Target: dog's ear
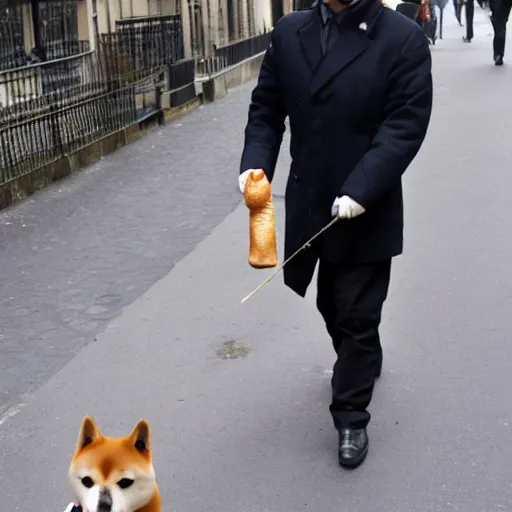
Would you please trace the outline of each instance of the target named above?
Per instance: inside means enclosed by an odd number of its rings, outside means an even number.
[[[101,437],[100,432],[94,420],[91,416],[85,416],[82,421],[77,443],[76,454],[80,452],[88,446],[93,443]]]
[[[147,457],[150,457],[151,449],[151,433],[150,428],[148,423],[144,418],[138,422],[133,431],[130,438],[132,444],[138,452]]]

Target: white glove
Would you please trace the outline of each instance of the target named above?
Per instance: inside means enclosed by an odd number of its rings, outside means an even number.
[[[337,217],[339,219],[352,219],[366,212],[365,208],[349,197],[347,196],[343,196],[336,198],[333,204],[331,212],[333,217]]]
[[[244,194],[247,180],[250,174],[255,169],[249,169],[245,171],[239,176],[239,187],[242,194]]]

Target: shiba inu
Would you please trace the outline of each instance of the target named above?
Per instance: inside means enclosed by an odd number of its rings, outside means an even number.
[[[151,434],[149,424],[144,420],[139,421],[130,435],[120,438],[110,438],[102,435],[92,417],[86,416],[82,421],[75,453],[69,469],[69,477],[78,501],[78,505],[70,505],[69,510],[88,512],[161,512],[161,499],[152,462]]]

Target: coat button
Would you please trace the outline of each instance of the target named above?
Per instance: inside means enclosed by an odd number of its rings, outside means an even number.
[[[313,130],[317,132],[318,132],[321,130],[322,126],[322,120],[319,118],[315,118],[313,121],[312,126]]]
[[[303,102],[302,101],[298,101],[296,104],[297,107],[301,107],[303,104]]]

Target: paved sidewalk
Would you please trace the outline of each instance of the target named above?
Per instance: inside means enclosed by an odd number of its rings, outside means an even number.
[[[87,169],[42,191],[17,207],[0,213],[0,257],[2,262],[0,282],[0,414],[10,407],[17,407],[88,344],[127,306],[163,277],[213,229],[241,201],[236,182],[250,84],[230,93],[226,101],[197,110],[111,155]]]

